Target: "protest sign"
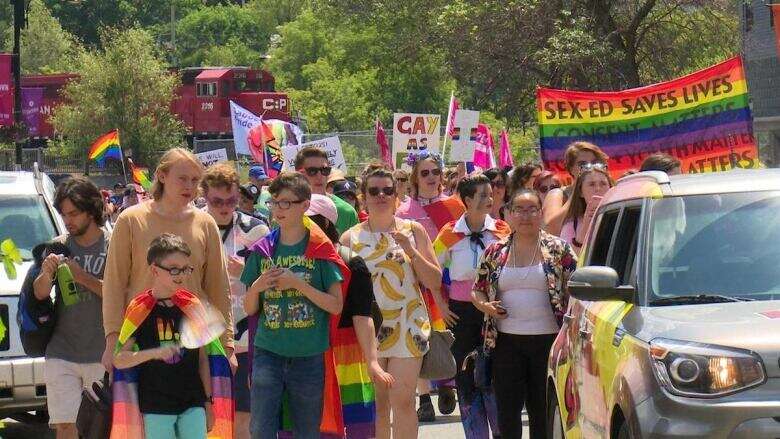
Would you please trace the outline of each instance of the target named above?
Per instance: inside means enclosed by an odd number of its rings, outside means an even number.
[[[758,153],[752,130],[752,120],[745,76],[741,58],[735,57],[717,65],[674,80],[645,87],[617,92],[584,92],[539,88],[537,96],[541,153],[545,166],[565,180],[569,180],[564,161],[564,153],[567,146],[574,141],[588,141],[596,144],[610,157],[609,164],[610,173],[616,178],[622,176],[626,171],[639,168],[644,158],[656,152],[668,153],[681,160],[683,173],[711,172],[736,168],[754,168],[759,166]]]
[[[324,150],[328,156],[329,163],[332,168],[347,172],[347,165],[344,158],[340,139],[336,136],[305,143],[298,145],[291,145],[285,146],[282,150],[282,154],[284,158],[283,170],[290,170],[294,169],[295,156],[303,147],[313,146]]]
[[[215,150],[197,153],[196,154],[199,160],[204,166],[204,167],[208,167],[216,163],[223,161],[229,161],[227,151],[225,148]]]
[[[477,132],[477,127],[479,120],[479,112],[470,110],[461,109],[456,112],[449,156],[450,161],[471,161],[474,153]]]
[[[392,151],[394,161],[397,169],[401,166],[409,152],[415,152],[426,149],[437,152],[439,151],[440,129],[440,115],[427,114],[395,113],[393,125],[393,146]]]
[[[40,108],[43,98],[44,88],[38,87],[24,87],[21,89],[22,109],[22,116],[24,121],[28,128],[29,135],[36,136],[39,134],[39,118]]]

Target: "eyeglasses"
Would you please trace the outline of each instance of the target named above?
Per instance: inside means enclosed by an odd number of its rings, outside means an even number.
[[[502,188],[506,187],[506,183],[502,180],[501,180],[490,181],[490,185],[495,188]]]
[[[398,182],[405,183],[408,181],[408,178],[396,178],[397,183]]]
[[[233,197],[226,199],[215,197],[207,197],[207,203],[213,206],[218,208],[227,207],[235,207],[238,203],[238,197]]]
[[[549,186],[539,186],[539,187],[538,191],[541,193],[546,193],[551,190],[554,189],[560,188],[561,187],[560,184],[553,184]]]
[[[380,192],[384,194],[386,196],[393,196],[395,193],[395,188],[391,186],[390,186],[382,188],[378,187],[371,187],[367,188],[367,190],[368,194],[374,197],[380,196]]]
[[[435,176],[437,176],[441,175],[442,171],[442,170],[438,168],[436,168],[429,170],[425,169],[420,171],[420,176],[424,178],[428,177],[431,173]]]
[[[282,200],[281,201],[267,200],[266,205],[269,209],[278,208],[285,210],[289,209],[293,204],[298,204],[303,202],[303,200],[292,201]]]
[[[322,174],[324,176],[328,176],[331,172],[332,168],[328,166],[324,166],[326,167],[309,167],[304,169],[307,175],[311,177],[312,177],[316,176],[318,172]]]
[[[519,216],[535,217],[542,213],[540,209],[536,207],[526,208],[512,207],[508,207],[508,211],[513,214]]]
[[[594,169],[607,172],[608,168],[607,164],[600,162],[590,162],[582,161],[577,163],[581,171],[589,171]]]
[[[168,272],[170,275],[175,276],[182,274],[188,275],[193,273],[194,269],[193,267],[189,266],[181,268],[177,267],[165,267],[158,264],[154,264],[159,268]]]

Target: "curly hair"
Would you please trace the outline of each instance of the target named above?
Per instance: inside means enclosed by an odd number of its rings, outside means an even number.
[[[74,177],[60,184],[57,188],[54,198],[54,205],[58,212],[62,213],[61,206],[62,202],[67,199],[80,211],[88,213],[93,219],[98,226],[103,226],[105,222],[104,213],[104,199],[99,189],[93,182],[86,178],[82,177]]]
[[[239,187],[240,183],[238,175],[233,166],[226,163],[217,163],[217,164],[210,166],[206,171],[200,185],[202,192],[204,195],[208,193],[209,188],[219,188],[232,189],[234,185]]]

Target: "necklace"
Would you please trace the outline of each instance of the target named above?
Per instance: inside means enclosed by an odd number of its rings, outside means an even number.
[[[526,280],[530,274],[533,264],[537,258],[539,252],[540,246],[540,236],[538,236],[532,257],[527,266],[522,266],[522,267],[517,264],[517,249],[513,240],[512,245],[511,252],[512,258],[512,265],[516,268],[526,268],[523,276],[518,279],[522,280]]]

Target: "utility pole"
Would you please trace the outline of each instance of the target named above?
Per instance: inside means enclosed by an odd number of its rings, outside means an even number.
[[[25,0],[10,0],[13,5],[14,29],[13,55],[12,70],[14,86],[14,126],[15,148],[15,169],[20,172],[22,165],[22,148],[26,140],[27,134],[26,126],[22,119],[21,84],[21,69],[20,48],[21,30],[24,26],[25,16]]]
[[[175,10],[175,0],[171,0],[171,41],[172,59],[172,63],[175,68],[177,66],[176,53],[176,31]]]

